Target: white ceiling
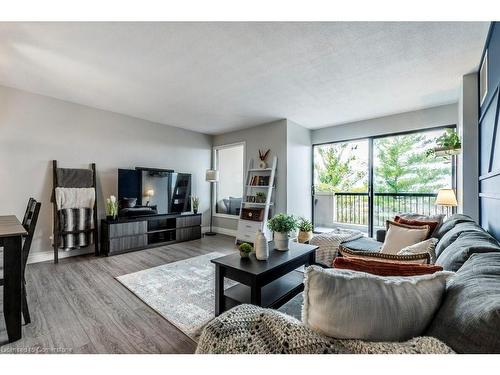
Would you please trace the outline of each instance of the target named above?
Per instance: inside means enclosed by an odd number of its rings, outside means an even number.
[[[0,23],[0,84],[161,123],[212,134],[255,125],[285,117],[311,129],[455,102],[458,98],[461,76],[476,69],[490,24],[463,22],[424,23],[403,22],[393,23],[347,22],[316,23],[163,23]]]

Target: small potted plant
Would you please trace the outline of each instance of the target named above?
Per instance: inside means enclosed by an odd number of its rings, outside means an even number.
[[[106,208],[105,206],[106,211],[106,215],[108,220],[112,220],[116,219],[118,212],[118,203],[116,198],[113,194],[110,197],[106,199]]]
[[[199,197],[194,195],[193,195],[191,199],[192,199],[192,206],[194,214],[197,214],[199,206]]]
[[[461,142],[459,136],[454,129],[446,129],[445,133],[436,139],[437,147],[426,151],[427,156],[436,156],[434,157],[445,156],[443,157],[457,155],[461,152]]]
[[[248,258],[251,252],[253,251],[253,247],[248,243],[243,243],[239,245],[240,258]]]
[[[297,219],[293,216],[280,213],[276,215],[267,222],[268,228],[274,232],[274,242],[276,250],[284,251],[288,250],[289,242],[289,233],[293,231],[297,228]]]
[[[256,202],[259,203],[265,203],[266,199],[266,196],[264,192],[257,192],[256,195]]]
[[[311,221],[310,221],[305,218],[301,217],[299,220],[298,225],[299,233],[297,239],[298,243],[303,243],[307,242],[311,240],[313,236],[313,231],[312,233],[313,227]]]

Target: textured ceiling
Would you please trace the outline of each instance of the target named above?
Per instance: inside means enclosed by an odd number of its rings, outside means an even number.
[[[454,102],[458,100],[461,76],[476,69],[488,30],[489,23],[448,22],[438,23],[405,22],[391,23],[348,22],[313,23],[0,23],[0,84],[161,123],[213,134],[284,118],[290,119],[309,128],[316,128]]]

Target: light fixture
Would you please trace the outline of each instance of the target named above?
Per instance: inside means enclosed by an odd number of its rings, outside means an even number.
[[[148,202],[147,200],[146,206],[150,206],[149,205],[150,202],[149,199],[152,199],[150,198],[154,196],[154,191],[153,189],[149,189],[146,191],[146,195],[148,198]]]
[[[456,207],[458,204],[455,193],[453,189],[440,189],[438,192],[435,203],[435,205],[446,207],[446,212],[448,217],[449,215],[450,209],[452,209],[452,207]]]
[[[212,236],[216,234],[216,233],[212,231],[213,211],[213,183],[214,183],[218,182],[219,178],[219,171],[218,171],[214,169],[210,169],[206,170],[206,181],[210,183],[210,230],[207,232],[205,232],[205,235]]]

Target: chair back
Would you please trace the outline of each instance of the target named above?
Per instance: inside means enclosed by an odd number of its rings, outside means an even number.
[[[25,238],[23,246],[23,270],[26,265],[30,250],[33,236],[35,231],[36,226],[41,205],[41,203],[36,201],[34,198],[30,198],[27,207],[22,223],[23,226],[28,233]]]

